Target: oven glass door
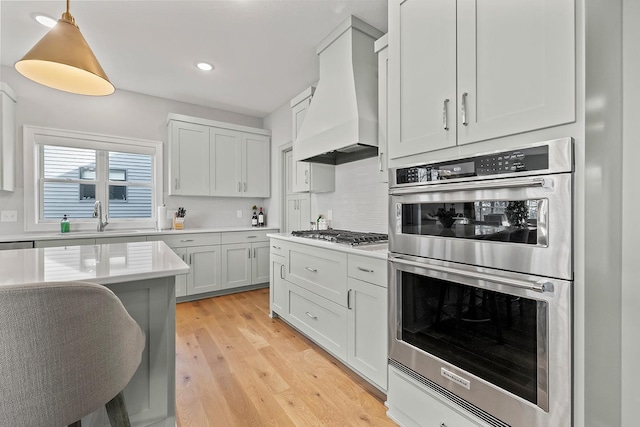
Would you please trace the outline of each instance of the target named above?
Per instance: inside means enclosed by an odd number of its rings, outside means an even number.
[[[399,339],[411,345],[537,405],[540,383],[546,383],[546,379],[538,378],[539,365],[546,365],[546,360],[539,360],[547,355],[546,346],[547,302],[425,276],[415,273],[402,271],[400,283],[401,328]]]
[[[471,239],[489,241],[508,242],[529,245],[546,245],[546,231],[538,232],[538,219],[540,210],[546,210],[547,199],[540,198],[523,200],[497,200],[485,199],[468,201],[440,202],[419,202],[402,204],[401,227],[402,234],[409,235],[436,236],[459,239]],[[542,228],[547,225],[541,224]]]

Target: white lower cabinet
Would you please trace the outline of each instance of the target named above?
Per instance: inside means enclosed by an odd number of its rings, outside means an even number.
[[[387,264],[385,259],[359,255],[276,239],[272,239],[270,247],[271,253],[271,275],[270,286],[272,315],[276,314],[342,361],[356,372],[383,391],[387,389]]]
[[[270,304],[271,314],[275,313],[284,316],[288,309],[287,286],[284,269],[285,267],[285,258],[277,254],[271,253],[270,264]]]
[[[392,366],[389,366],[388,373],[389,379],[386,405],[388,409],[387,414],[390,418],[403,427],[423,427],[427,426],[440,427],[489,427],[491,426],[460,407],[433,392],[423,384]]]
[[[222,237],[222,284],[223,289],[230,289],[244,286],[255,285],[269,282],[270,278],[269,243],[267,236],[266,238],[267,231],[261,230],[232,233],[224,233]]]
[[[187,279],[188,274],[181,274],[175,276],[175,294],[176,298],[183,297],[187,295],[187,291],[186,287]],[[186,248],[174,248],[172,249],[184,262],[188,261]]]
[[[348,282],[349,291],[347,332],[348,336],[348,349],[347,360],[349,364],[383,389],[387,389],[387,288],[383,287],[349,277]]]
[[[220,269],[221,261],[221,246],[217,245],[201,246],[187,248],[187,257],[191,270],[187,275],[186,287],[187,295],[193,295],[208,292],[218,291],[222,289],[221,273]]]

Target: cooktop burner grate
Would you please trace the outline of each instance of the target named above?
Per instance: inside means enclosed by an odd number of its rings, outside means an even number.
[[[291,235],[298,237],[311,238],[339,243],[354,245],[381,243],[388,241],[388,235],[379,233],[356,232],[344,230],[329,229],[331,230],[308,230],[292,231]]]

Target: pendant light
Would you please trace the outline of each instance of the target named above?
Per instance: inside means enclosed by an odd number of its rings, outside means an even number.
[[[69,11],[69,0],[66,1],[67,9],[55,26],[20,60],[15,65],[16,70],[26,77],[40,84],[60,90],[83,95],[102,96],[112,94],[115,90],[80,31]]]

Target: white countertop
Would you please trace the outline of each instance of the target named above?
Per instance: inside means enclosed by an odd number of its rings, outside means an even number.
[[[0,251],[0,286],[37,282],[74,281],[86,281],[99,284],[107,284],[172,276],[189,272],[189,266],[162,241],[59,247],[32,249],[23,249]]]
[[[247,226],[245,227],[226,227],[204,228],[188,228],[181,230],[159,230],[155,229],[119,230],[107,228],[104,232],[98,232],[94,230],[82,231],[72,231],[67,233],[51,232],[30,232],[18,233],[10,235],[0,235],[0,242],[29,241],[49,240],[93,238],[132,236],[163,235],[201,233],[235,232],[240,231],[253,231],[257,230],[272,231],[277,231],[278,227],[261,227],[259,228]]]
[[[331,242],[324,240],[292,236],[290,233],[268,233],[267,237],[288,241],[300,244],[304,244],[333,250],[381,259],[388,259],[388,244],[384,243],[357,245],[353,245]]]

